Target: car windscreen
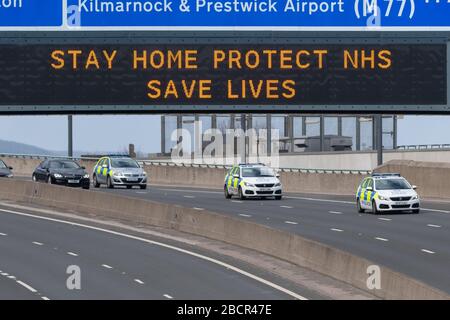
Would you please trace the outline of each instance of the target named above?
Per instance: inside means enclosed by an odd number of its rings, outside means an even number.
[[[390,190],[407,189],[411,189],[411,187],[407,181],[403,179],[381,179],[383,180],[378,180],[374,183],[376,183],[376,190]]]
[[[272,169],[265,167],[256,167],[252,168],[243,168],[242,171],[242,177],[274,177],[275,175]]]
[[[134,160],[130,159],[112,159],[111,161],[112,167],[117,168],[138,168],[140,167],[138,163]]]
[[[5,163],[4,162],[0,160],[0,169],[5,169],[6,167]]]
[[[75,162],[73,161],[50,161],[49,166],[50,169],[77,169],[81,167]]]

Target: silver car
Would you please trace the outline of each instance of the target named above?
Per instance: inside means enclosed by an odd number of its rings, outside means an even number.
[[[134,186],[138,186],[142,189],[146,189],[148,178],[146,173],[136,160],[128,157],[116,157],[108,156],[100,159],[94,168],[93,173],[93,183],[95,188],[97,188],[104,184],[109,188],[113,188],[116,186],[125,186],[130,189]]]

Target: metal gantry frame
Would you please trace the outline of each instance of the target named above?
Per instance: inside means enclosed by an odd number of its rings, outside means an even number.
[[[284,132],[282,133],[287,139],[291,141],[288,152],[294,152],[294,140],[300,137],[295,137],[295,129],[294,118],[301,118],[301,131],[303,137],[307,136],[307,130],[308,122],[305,120],[309,117],[319,117],[319,124],[320,150],[324,152],[326,125],[325,118],[330,117],[337,118],[336,134],[340,136],[343,134],[343,129],[342,118],[353,118],[355,122],[354,133],[353,137],[357,143],[353,147],[354,151],[361,151],[361,140],[362,132],[361,121],[372,122],[372,131],[365,133],[371,135],[372,139],[372,145],[371,150],[377,150],[378,163],[382,165],[383,159],[382,153],[384,148],[383,145],[383,119],[388,118],[392,118],[392,146],[394,150],[397,146],[397,119],[396,115],[384,116],[378,114],[372,115],[356,116],[336,114],[325,115],[307,114],[303,115],[295,114],[287,114],[282,116],[284,117]],[[166,154],[170,151],[166,149],[167,138],[166,131],[168,121],[175,120],[177,129],[183,129],[183,117],[192,117],[192,114],[176,115],[169,115],[161,115],[161,153]],[[243,114],[230,114],[228,115],[220,114],[221,117],[225,116],[229,117],[229,129],[236,129],[236,121],[240,122],[240,128],[244,130],[253,128],[253,116],[250,114]],[[272,123],[273,114],[255,115],[264,117],[266,122],[267,136],[267,142],[272,140],[271,132],[273,121]],[[217,114],[202,114],[202,116],[211,116],[211,129],[217,129]],[[272,152],[270,143],[267,143],[267,150],[268,156]],[[200,117],[197,113],[194,118],[199,121]]]

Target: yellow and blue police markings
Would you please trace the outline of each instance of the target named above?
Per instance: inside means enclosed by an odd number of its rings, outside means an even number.
[[[228,173],[225,178],[225,183],[229,191],[232,188],[235,192],[238,188],[238,186],[242,186],[243,182],[241,178],[237,178],[233,176],[239,172],[239,167],[233,167]]]
[[[112,171],[109,167],[105,168],[99,165],[99,163],[108,158],[100,158],[95,167],[94,172],[96,172],[98,176],[99,175],[105,176],[105,177],[109,175],[111,176],[112,175]]]
[[[367,204],[371,204],[374,199],[376,199],[375,200],[379,198],[379,196],[378,192],[372,191],[365,188],[360,188],[358,191],[357,196],[360,200]]]

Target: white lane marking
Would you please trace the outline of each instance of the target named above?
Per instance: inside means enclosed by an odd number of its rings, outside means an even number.
[[[422,211],[439,212],[437,213],[448,213],[446,214],[450,213],[450,211],[444,210],[432,209],[422,208]]]
[[[0,209],[1,212],[27,217],[60,223],[79,227],[102,232],[118,236],[143,242],[154,245],[156,245],[182,253],[210,262],[238,273],[251,279],[257,281],[294,298],[300,300],[308,300],[307,298],[296,293],[290,290],[255,275],[236,267],[221,261],[185,249],[155,241],[119,232],[97,227],[91,226],[84,224],[67,221],[60,219],[46,217],[10,210]]]
[[[173,297],[167,294],[164,294],[163,296],[168,299],[173,299]]]
[[[436,253],[430,250],[425,249],[421,249],[421,251],[429,254],[434,254]]]
[[[438,228],[442,228],[441,227],[440,225],[431,224],[427,224],[428,227]]]
[[[375,237],[376,240],[382,241],[386,242],[390,240],[383,238],[379,237]]]
[[[182,197],[187,198],[191,198],[189,199],[195,198],[195,196],[185,195]]]
[[[145,283],[139,279],[134,279],[134,281],[142,285]]]
[[[193,209],[200,211],[206,210],[204,208],[194,207]]]
[[[30,291],[34,293],[35,293],[38,291],[36,290],[32,287],[25,283],[19,280],[17,281],[16,282],[24,287]]]
[[[43,243],[37,242],[31,242],[34,244],[39,246],[43,246]]]
[[[329,213],[334,214],[338,214],[339,215],[344,213],[337,211],[329,211]]]
[[[103,267],[107,269],[112,269],[114,268],[110,266],[105,264],[102,264],[102,268]]]
[[[290,206],[288,206],[282,205],[284,206],[280,206],[280,208],[292,209],[294,207]]]
[[[246,218],[252,217],[252,215],[244,214],[239,214],[239,216],[244,217],[248,217]]]
[[[16,277],[11,275],[7,277],[10,279],[16,279]]]
[[[4,233],[0,233],[0,236],[6,236],[8,235]]]
[[[233,203],[242,203],[242,201],[234,200],[230,201]]]
[[[341,229],[333,228],[329,229],[332,231],[339,232],[343,232],[343,230]]]
[[[42,296],[41,299],[44,300],[49,301],[50,299],[48,297]]]
[[[163,191],[178,192],[195,193],[201,193],[218,194],[223,194],[223,192],[213,191],[208,191],[196,190],[178,189],[159,189],[159,190]],[[159,188],[155,188],[157,189]]]
[[[286,225],[287,224],[297,225],[298,223],[297,222],[289,221],[285,221]]]
[[[71,252],[67,252],[67,254],[73,256],[77,257],[78,255],[78,254]]]
[[[146,194],[149,192],[137,191],[136,190],[136,194]]]
[[[1,273],[2,276],[9,276],[9,274],[7,273]]]
[[[378,218],[379,220],[386,221],[392,221],[392,219],[388,218]]]
[[[304,200],[311,201],[328,202],[335,203],[350,204],[354,205],[354,202],[338,200],[323,199],[313,198],[299,197],[289,196],[285,196],[285,198],[291,199]]]

